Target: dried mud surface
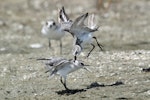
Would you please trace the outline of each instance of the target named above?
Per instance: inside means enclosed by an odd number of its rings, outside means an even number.
[[[95,6],[95,1],[89,1],[87,0],[83,1],[75,0],[70,2],[70,0],[51,0],[52,1],[44,0],[0,0],[0,14],[1,12],[0,21],[0,96],[1,100],[35,100],[56,100],[60,99],[69,100],[78,100],[82,99],[85,100],[89,99],[98,100],[149,100],[150,96],[150,73],[148,68],[150,68],[150,20],[149,16],[150,2],[149,0],[114,0],[107,11],[103,9],[97,10]],[[67,79],[67,84],[71,91],[66,91],[60,82],[59,77],[57,76],[49,79],[49,74],[45,73],[45,68],[43,63],[34,59],[36,58],[58,56],[69,58],[73,57],[71,52],[72,46],[72,39],[71,35],[66,33],[66,35],[63,39],[63,54],[60,56],[59,49],[59,43],[56,41],[52,41],[52,48],[48,49],[48,39],[42,36],[40,32],[43,21],[48,18],[54,18],[56,21],[57,15],[57,9],[64,5],[67,12],[72,19],[85,12],[96,13],[97,23],[100,27],[99,31],[93,34],[98,37],[99,42],[104,46],[105,52],[100,51],[97,46],[88,59],[85,57],[91,47],[87,46],[82,54],[78,59],[82,60],[86,63],[90,65],[89,68],[91,72],[82,69],[70,74]]]

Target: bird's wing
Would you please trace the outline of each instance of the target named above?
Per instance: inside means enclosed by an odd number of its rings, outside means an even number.
[[[71,64],[71,62],[67,60],[63,60],[61,61],[54,66],[52,67],[54,67],[50,75],[52,75],[56,73],[58,73],[56,72],[63,68],[68,64]]]
[[[85,30],[88,34],[88,32],[93,32],[98,31],[99,27],[96,27],[92,29],[86,26],[84,26],[83,29],[84,32]]]
[[[64,7],[62,7],[59,13],[59,18],[62,20],[60,21],[67,22],[69,21],[69,18],[65,11]]]
[[[90,28],[84,24],[85,19],[88,17],[88,13],[87,13],[85,14],[84,14],[80,16],[77,18],[76,19],[73,23],[69,31],[70,31],[70,32],[73,36],[78,38],[83,34],[90,33],[88,32],[93,32],[97,31],[99,27],[91,28]]]
[[[75,38],[80,39],[84,34],[88,34],[92,32],[98,31],[98,29],[99,27],[92,29],[86,26],[79,26],[81,27],[76,27],[71,29],[70,32],[74,38],[77,37]]]
[[[59,57],[58,57],[53,57],[49,58],[40,58],[36,60],[40,60],[44,61],[45,65],[49,67],[57,66],[58,64],[67,59]]]
[[[72,29],[74,27],[80,26],[84,26],[84,22],[87,17],[88,17],[88,13],[86,13],[76,18],[72,25]]]
[[[64,58],[54,58],[50,60],[45,63],[47,65],[52,66],[56,66],[61,62],[64,60],[67,60]]]
[[[92,14],[88,17],[88,25],[87,25],[90,29],[97,30],[98,30],[99,26],[97,26],[95,16],[96,15]]]
[[[50,58],[41,58],[36,60],[44,60],[44,62],[46,66],[47,71],[45,73],[49,72],[54,73],[54,71],[58,69],[57,65],[58,66],[62,64],[66,61],[68,61],[64,58],[58,57],[52,57]]]

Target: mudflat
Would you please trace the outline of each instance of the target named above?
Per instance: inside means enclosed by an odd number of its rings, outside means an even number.
[[[0,96],[1,100],[16,100],[21,99],[28,100],[32,99],[41,100],[48,100],[67,99],[78,100],[82,99],[106,100],[149,100],[150,96],[150,74],[149,70],[150,66],[150,20],[149,16],[150,2],[149,0],[111,0],[113,1],[108,9],[96,9],[96,1],[80,1],[78,0],[70,2],[66,0],[61,1],[55,0],[50,1],[46,0],[0,0],[0,14],[1,12],[0,21]],[[57,77],[49,78],[49,74],[45,73],[46,69],[43,63],[35,59],[44,57],[46,58],[55,56],[56,57],[73,58],[72,53],[72,48],[73,38],[68,32],[63,39],[63,54],[60,56],[59,49],[59,42],[55,41],[52,41],[52,48],[48,48],[48,39],[41,35],[42,22],[49,18],[53,18],[57,21],[58,8],[64,6],[69,16],[73,19],[86,12],[95,13],[97,21],[96,23],[100,26],[100,30],[94,33],[98,40],[104,47],[105,51],[100,51],[97,46],[88,58],[86,58],[87,53],[92,47],[88,44],[83,53],[78,58],[79,60],[83,60],[85,63],[91,65],[87,67],[92,71],[90,72],[82,69],[70,74],[67,78],[67,85],[71,90],[70,92],[66,91],[60,81],[59,76]]]

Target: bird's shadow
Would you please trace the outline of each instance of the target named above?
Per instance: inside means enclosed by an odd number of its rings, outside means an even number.
[[[85,92],[90,89],[98,87],[104,87],[111,86],[115,86],[124,85],[124,83],[120,81],[118,81],[116,82],[108,85],[102,84],[97,83],[99,82],[93,82],[85,88],[81,89],[73,89],[65,90],[57,91],[55,92],[59,95],[71,95],[81,92],[79,93],[84,92]]]
[[[75,94],[81,92],[85,92],[87,90],[85,89],[68,89],[70,90],[65,90],[57,91],[55,92],[59,95],[70,95]]]
[[[106,85],[104,84],[99,84],[98,82],[94,82],[92,83],[88,86],[87,87],[86,89],[89,89],[97,87],[102,87],[113,86],[117,86],[125,84],[124,83],[120,81],[117,81],[114,83]]]

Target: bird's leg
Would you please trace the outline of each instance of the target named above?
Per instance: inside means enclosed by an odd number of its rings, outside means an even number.
[[[62,54],[62,40],[60,38],[60,54]]]
[[[77,56],[78,52],[76,51],[75,50],[74,61],[75,62],[77,60]]]
[[[49,38],[49,48],[51,48],[51,40]]]
[[[103,47],[102,49],[103,46],[100,44],[99,43],[96,37],[92,37],[95,39],[98,46],[101,50],[102,51],[103,51]]]
[[[67,86],[66,85],[66,78],[64,78],[64,86],[66,90],[69,90]]]
[[[87,57],[89,57],[89,56],[94,49],[95,47],[95,45],[91,43],[91,44],[93,47],[88,54]]]
[[[61,82],[67,91],[68,90],[69,90],[66,85],[66,78],[64,78],[64,83],[61,76],[60,82],[61,80]]]
[[[64,84],[61,76],[60,80],[62,84]]]
[[[77,59],[76,54],[74,57],[74,63]]]

